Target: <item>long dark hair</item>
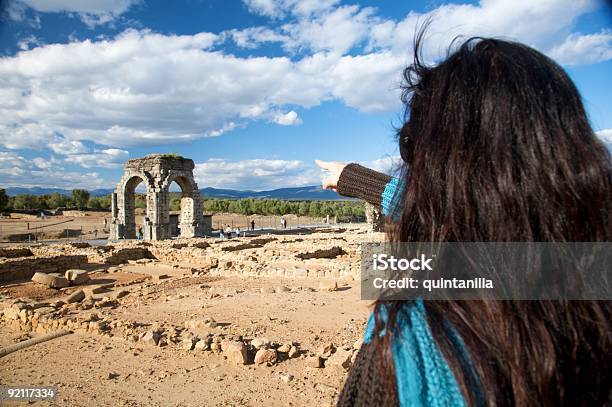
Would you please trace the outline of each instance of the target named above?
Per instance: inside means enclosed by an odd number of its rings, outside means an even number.
[[[406,169],[402,221],[389,234],[392,241],[475,241],[574,242],[609,241],[611,236],[612,174],[610,153],[597,138],[590,126],[578,91],[562,68],[543,54],[523,44],[496,39],[474,38],[455,44],[444,61],[435,66],[427,66],[420,55],[424,29],[416,38],[414,63],[404,70],[403,98],[406,108],[406,120],[399,133],[400,150]],[[454,374],[468,404],[507,405],[600,405],[608,401],[612,374],[611,303],[606,301],[456,301],[425,301],[427,319],[435,339]],[[375,307],[376,332],[384,329],[387,334],[374,336],[379,355],[389,355],[398,314],[406,309],[406,301],[378,301]],[[448,322],[456,330],[470,353],[470,364],[466,365],[448,334]],[[387,361],[381,364],[385,377],[391,382],[393,365]]]

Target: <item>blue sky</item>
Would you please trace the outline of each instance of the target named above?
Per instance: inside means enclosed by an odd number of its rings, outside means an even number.
[[[398,156],[393,132],[402,112],[398,90],[401,70],[409,61],[414,28],[427,17],[434,17],[426,44],[426,58],[436,61],[456,35],[481,35],[514,39],[536,47],[562,64],[581,90],[594,129],[607,143],[612,143],[612,13],[602,0],[483,0],[479,2],[444,1],[232,0],[155,0],[10,0],[1,2],[0,47],[0,187],[23,186],[106,188],[115,186],[126,159],[157,152],[174,152],[196,161],[195,175],[200,186],[256,190],[317,184],[320,174],[313,159],[358,161],[381,170],[389,169]]]

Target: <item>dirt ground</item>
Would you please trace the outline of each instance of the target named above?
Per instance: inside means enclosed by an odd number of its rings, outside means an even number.
[[[99,303],[110,303],[88,309],[74,304],[63,305],[61,314],[87,321],[124,321],[145,330],[160,326],[168,332],[194,319],[217,321],[214,327],[206,328],[207,334],[248,343],[256,338],[267,338],[279,350],[277,362],[268,364],[253,363],[251,354],[246,364],[235,364],[223,351],[186,350],[180,343],[159,347],[131,337],[82,329],[73,329],[71,334],[15,352],[0,358],[0,385],[56,386],[59,394],[55,400],[36,403],[47,405],[109,405],[132,406],[142,405],[255,406],[324,406],[333,405],[349,368],[326,362],[324,367],[314,367],[313,361],[329,347],[354,355],[364,331],[370,304],[360,299],[359,281],[347,277],[334,280],[290,277],[262,277],[198,273],[186,275],[187,266],[157,262],[140,264],[132,262],[90,273],[91,280],[81,288],[105,284],[110,286],[105,292],[93,295]],[[27,302],[52,303],[74,291],[75,287],[58,290],[30,282],[19,282],[0,287],[0,301],[4,307],[18,299]],[[0,323],[0,349],[40,334],[17,329],[17,323]],[[280,344],[298,349],[297,354],[289,357],[280,352]],[[338,234],[334,239],[352,242],[350,234]],[[285,236],[288,242],[301,242],[305,237]],[[311,240],[315,244],[331,237],[322,235]],[[275,248],[265,255],[271,259],[278,253]],[[339,259],[324,259],[333,263]],[[260,263],[268,260],[261,256]]]
[[[13,214],[9,217],[0,217],[0,242],[8,241],[10,236],[19,234],[24,235],[31,234],[42,240],[107,239],[111,217],[110,212],[96,211],[69,211],[68,215],[48,216],[42,217],[31,215]],[[212,216],[212,229],[216,230],[229,225],[232,229],[239,228],[243,230],[249,229],[251,220],[255,221],[255,229],[281,229],[280,220],[282,216],[268,216],[254,215],[250,216],[220,213]],[[326,218],[315,218],[292,215],[285,215],[288,228],[294,228],[299,226],[325,223]],[[141,225],[145,210],[136,209],[136,225]]]

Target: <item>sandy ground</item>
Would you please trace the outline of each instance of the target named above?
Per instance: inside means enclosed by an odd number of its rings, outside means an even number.
[[[79,315],[94,313],[106,319],[132,321],[145,326],[179,326],[189,319],[213,318],[218,324],[209,331],[236,339],[267,338],[279,344],[292,344],[301,351],[295,358],[281,357],[278,363],[270,365],[250,363],[242,365],[231,363],[223,353],[183,349],[179,346],[158,347],[135,341],[77,330],[73,333],[5,356],[0,362],[0,384],[58,386],[58,395],[55,400],[37,403],[47,405],[117,405],[288,406],[324,406],[333,405],[348,371],[339,366],[312,367],[309,361],[323,347],[330,344],[349,349],[362,337],[369,310],[369,302],[360,300],[359,282],[348,279],[338,282],[338,290],[328,291],[329,282],[308,278],[256,277],[200,275],[184,276],[180,268],[158,264],[126,264],[111,272],[92,272],[89,284],[114,283],[112,290],[98,296],[111,297],[121,290],[130,291],[115,306],[85,310],[69,309]],[[0,300],[5,301],[20,298],[30,301],[53,301],[66,295],[69,291],[60,292],[28,281],[0,288]],[[0,348],[40,335],[36,333],[20,331],[9,324],[0,324]]]

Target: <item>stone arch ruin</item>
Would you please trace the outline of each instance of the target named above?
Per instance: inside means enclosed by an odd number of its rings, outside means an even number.
[[[132,239],[137,237],[135,206],[135,193],[137,186],[143,183],[146,190],[146,212],[142,226],[143,240],[160,240],[172,237],[170,215],[170,186],[174,181],[178,184],[182,192],[181,203],[181,210],[178,221],[178,226],[180,230],[180,238],[203,236],[211,230],[210,218],[203,215],[202,199],[196,182],[193,177],[194,164],[193,160],[173,155],[155,154],[138,159],[129,159],[125,165],[125,172],[112,196],[112,217],[110,235],[109,239],[113,240],[124,239]]]

